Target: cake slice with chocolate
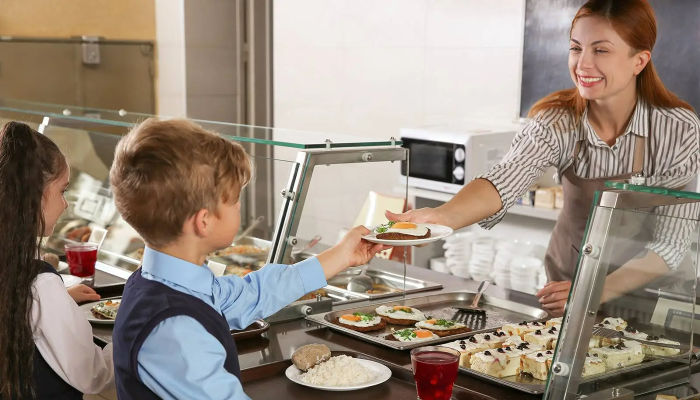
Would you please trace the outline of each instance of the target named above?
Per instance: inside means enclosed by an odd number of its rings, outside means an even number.
[[[456,350],[460,352],[460,359],[459,363],[461,367],[470,368],[470,359],[473,354],[486,350],[490,348],[487,344],[483,343],[470,342],[467,338],[463,340],[460,340],[446,343],[439,346],[448,347]]]
[[[606,372],[606,365],[604,360],[598,357],[591,356],[590,353],[587,353],[582,372],[581,376],[583,377],[600,374]]]
[[[524,336],[524,340],[536,346],[542,347],[546,349],[553,349],[554,347],[553,343],[556,338],[558,340],[559,332],[556,326],[553,326],[546,330],[544,329],[539,329],[532,332],[526,333]]]
[[[641,363],[644,359],[644,355],[641,344],[637,342],[623,340],[619,343],[612,346],[597,348],[589,350],[589,354],[595,357],[599,357],[605,361],[607,370],[611,370]]]
[[[541,380],[546,380],[552,363],[554,352],[550,350],[535,352],[527,354],[521,356],[520,361],[520,367],[519,372],[531,375],[533,378]]]
[[[546,327],[545,323],[536,321],[530,322],[525,321],[515,324],[506,324],[502,326],[501,330],[505,332],[509,335],[518,335],[524,338],[525,333],[534,332],[535,330],[547,328]]]
[[[476,334],[466,339],[475,343],[482,343],[486,344],[490,348],[499,348],[504,341],[509,337],[505,332],[501,331],[495,331],[497,332],[484,333]]]

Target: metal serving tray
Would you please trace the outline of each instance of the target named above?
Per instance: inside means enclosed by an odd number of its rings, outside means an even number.
[[[488,381],[513,388],[531,394],[543,394],[545,390],[546,381],[537,379],[525,374],[499,378],[484,374],[474,370],[460,366],[459,370],[464,373]],[[678,365],[679,361],[682,357],[688,358],[689,354],[682,356],[677,356],[668,358],[656,359],[644,361],[640,364],[625,367],[613,370],[600,374],[588,376],[581,379],[580,384],[581,387],[591,387],[594,391],[596,382],[600,382],[615,378],[627,373],[633,373],[665,365],[673,364]]]
[[[246,245],[255,246],[263,249],[267,249],[267,252],[250,255],[233,253],[225,255],[211,255],[207,257],[208,259],[225,264],[235,264],[243,266],[260,262],[264,262],[266,260],[269,250],[271,247],[271,241],[254,237],[246,236],[236,241],[234,245]]]
[[[339,325],[335,322],[341,315],[355,312],[374,313],[376,308],[381,304],[410,306],[419,309],[432,318],[454,319],[457,310],[453,307],[465,306],[470,304],[476,293],[468,292],[451,292],[402,300],[397,298],[394,301],[312,315],[305,317],[309,320],[366,341],[399,350],[404,350],[437,343],[443,343],[482,332],[490,332],[505,324],[526,321],[540,320],[547,317],[547,313],[540,309],[503,299],[484,295],[481,301],[481,306],[486,309],[486,315],[484,319],[471,315],[465,322],[472,330],[471,332],[447,336],[445,337],[417,342],[402,342],[387,339],[393,329],[400,329],[408,327],[389,323],[384,330],[365,332],[359,332]]]
[[[345,270],[343,273],[337,275],[329,280],[325,289],[330,292],[339,296],[346,297],[346,300],[340,300],[333,303],[336,304],[343,304],[367,300],[373,300],[398,296],[404,294],[404,285],[407,294],[425,291],[437,290],[442,288],[442,284],[406,276],[404,281],[404,275],[378,270],[367,270],[365,275],[372,279],[376,293],[361,293],[350,291],[346,289],[348,283],[353,277],[358,276],[361,270],[357,268]]]

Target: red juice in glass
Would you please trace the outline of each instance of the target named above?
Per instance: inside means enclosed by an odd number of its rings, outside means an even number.
[[[450,400],[454,382],[458,372],[459,352],[450,348],[435,346],[427,346],[411,350],[411,361],[417,388],[418,398],[421,400]]]
[[[80,277],[92,277],[95,273],[95,265],[97,258],[97,245],[91,244],[80,243],[78,244],[66,244],[65,249],[66,257],[69,268],[71,274]]]

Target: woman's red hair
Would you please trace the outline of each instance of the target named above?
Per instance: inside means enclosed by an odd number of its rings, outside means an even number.
[[[646,0],[590,0],[581,7],[572,21],[570,32],[578,19],[590,16],[599,16],[609,20],[614,29],[627,44],[637,51],[647,50],[651,52],[655,43],[657,32],[656,20],[653,9]],[[651,60],[637,77],[636,87],[638,95],[652,106],[667,108],[681,107],[694,111],[691,105],[679,98],[665,87],[658,75]],[[529,111],[528,116],[532,117],[541,112],[554,108],[561,108],[570,110],[576,119],[580,118],[587,104],[586,100],[579,94],[578,89],[574,87],[549,94],[536,102]]]

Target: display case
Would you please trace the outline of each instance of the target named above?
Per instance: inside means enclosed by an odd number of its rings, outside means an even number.
[[[700,326],[696,312],[699,227],[700,213],[700,194],[618,183],[607,183],[611,189],[597,193],[588,221],[577,269],[554,353],[530,360],[532,368],[550,369],[544,399],[607,398],[629,398],[650,394],[679,392],[689,380],[697,359],[697,333]]]
[[[244,146],[254,164],[254,178],[241,194],[241,233],[230,247],[210,255],[211,270],[242,276],[269,263],[294,263],[336,243],[342,233],[353,226],[365,210],[362,206],[370,192],[406,199],[406,178],[400,175],[400,162],[407,158],[407,150],[401,147],[401,142],[389,137],[385,139],[365,139],[337,133],[301,131],[197,120],[198,124]],[[67,197],[70,206],[59,221],[53,236],[46,241],[45,250],[62,255],[65,240],[87,240],[94,229],[106,229],[107,233],[98,254],[98,269],[126,278],[138,268],[144,245],[140,237],[120,216],[114,205],[109,187],[108,176],[117,143],[134,125],[151,116],[122,110],[109,110],[0,99],[0,121],[16,120],[25,122],[56,142],[69,161],[72,172]],[[369,298],[364,294],[320,291],[321,297],[329,295],[336,301],[361,300]],[[315,237],[321,237],[311,249],[301,252]],[[314,293],[309,299],[317,300]],[[305,307],[305,313],[313,311]]]

